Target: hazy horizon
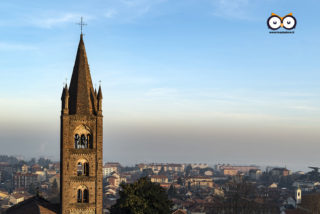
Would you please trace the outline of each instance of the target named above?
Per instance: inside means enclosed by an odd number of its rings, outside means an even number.
[[[143,162],[214,163],[247,164],[286,166],[291,169],[306,171],[308,166],[319,166],[320,113],[319,28],[316,17],[320,2],[312,0],[307,2],[296,1],[254,0],[154,0],[125,0],[63,1],[45,2],[38,0],[30,2],[20,0],[13,2],[3,2],[0,7],[0,25],[3,30],[0,36],[1,91],[0,98],[0,122],[1,154],[22,155],[28,158],[41,156],[59,158],[61,91],[66,78],[70,81],[78,43],[80,31],[76,24],[82,15],[88,25],[84,27],[84,39],[94,86],[102,80],[104,128],[104,161],[118,161],[124,164]],[[266,22],[272,12],[282,16],[292,12],[298,21],[294,34],[270,34]]]

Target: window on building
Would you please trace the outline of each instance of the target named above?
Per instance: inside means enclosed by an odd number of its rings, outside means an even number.
[[[89,201],[89,196],[88,191],[86,188],[83,192],[83,203],[88,203]]]
[[[89,176],[89,164],[88,163],[84,163],[84,174],[85,176]]]
[[[77,201],[78,203],[82,203],[82,190],[80,189],[78,189],[77,196]]]
[[[77,165],[77,176],[89,176],[89,163],[83,160],[84,161],[79,161]]]
[[[89,193],[87,188],[82,186],[82,187],[79,188],[77,192],[77,202],[80,203],[88,203],[89,201]]]
[[[87,140],[85,135],[83,133],[81,136],[81,148],[87,148]]]
[[[75,139],[74,137],[75,141],[75,148],[80,148],[80,138],[78,134],[75,134]]]
[[[93,148],[93,140],[91,135],[89,133],[88,135],[82,134],[80,138],[79,134],[75,134],[74,141],[75,139],[75,147],[76,149],[87,148]]]
[[[93,138],[91,134],[91,131],[89,127],[85,125],[81,125],[76,128],[75,128],[74,132],[75,148],[78,149],[83,149],[92,148],[93,146]]]

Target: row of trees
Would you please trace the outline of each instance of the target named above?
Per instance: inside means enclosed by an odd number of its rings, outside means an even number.
[[[24,164],[31,165],[29,166],[36,164],[36,163],[46,168],[49,168],[49,164],[50,164],[53,162],[49,159],[47,159],[42,157],[37,160],[35,159],[37,158],[33,158],[28,161],[20,160],[13,156],[4,155],[0,155],[0,162],[8,162],[9,164],[13,166],[20,167]]]

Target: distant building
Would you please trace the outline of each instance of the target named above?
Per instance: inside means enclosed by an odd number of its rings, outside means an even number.
[[[198,168],[202,169],[210,167],[209,166],[209,165],[204,163],[200,163],[198,164],[190,164],[192,168]]]
[[[234,176],[238,174],[238,170],[233,168],[224,168],[223,170],[223,174],[227,176]]]
[[[223,164],[218,164],[217,166],[216,164],[216,169],[220,171],[224,171],[224,169],[233,170],[238,170],[236,171],[241,172],[247,174],[249,173],[249,171],[254,169],[255,170],[260,168],[256,166],[244,166],[238,165],[240,166],[225,164],[227,165]]]
[[[35,164],[31,166],[31,171],[34,172],[38,171],[42,171],[42,167],[38,164]]]
[[[274,176],[287,176],[291,173],[288,169],[284,168],[273,168],[270,172],[271,175]]]
[[[114,172],[119,173],[120,163],[114,162],[110,162],[106,163],[103,167],[103,177],[105,177],[109,176]]]
[[[204,176],[194,176],[186,179],[185,182],[188,187],[205,188],[213,188],[214,184],[212,178]]]
[[[152,175],[150,176],[151,182],[158,183],[168,183],[168,177],[164,175]]]
[[[23,166],[22,164],[21,171],[24,173],[28,173],[29,169],[29,166],[25,164]]]
[[[9,197],[9,199],[10,203],[15,204],[17,204],[31,197],[31,195],[27,193],[12,193]]]
[[[258,180],[261,176],[262,175],[262,171],[259,169],[251,169],[249,172],[249,177],[254,180]]]
[[[205,171],[204,174],[206,176],[213,176],[214,174],[213,170],[211,169],[209,169]]]
[[[320,187],[320,182],[306,181],[297,181],[293,182],[292,186],[296,188],[300,188],[303,192],[309,192],[313,191],[316,187]]]
[[[51,177],[57,174],[57,171],[55,170],[48,170],[46,171],[47,177]]]
[[[38,181],[41,182],[46,180],[46,172],[44,171],[36,171],[34,174],[38,175]]]
[[[2,200],[8,198],[9,198],[10,195],[9,194],[7,191],[1,191],[0,189],[0,200]]]
[[[38,176],[36,174],[30,173],[22,173],[18,172],[13,175],[13,184],[15,189],[20,188],[28,189],[29,188],[31,184],[37,183],[38,179]]]
[[[122,177],[117,173],[113,172],[115,173],[112,173],[109,177],[108,175],[107,180],[109,184],[110,185],[117,188],[122,182],[126,183],[127,182],[126,177]]]
[[[138,164],[138,167],[141,172],[145,169],[152,169],[153,173],[158,174],[163,168],[163,171],[168,172],[166,171],[180,172],[184,172],[185,166],[184,164],[169,164],[157,163],[154,163],[150,164]]]

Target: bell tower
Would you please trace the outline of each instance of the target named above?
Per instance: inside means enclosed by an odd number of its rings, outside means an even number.
[[[103,131],[102,98],[101,84],[97,94],[93,87],[83,38],[83,34],[81,33],[75,62],[69,88],[66,84],[63,90],[61,100],[62,100],[60,138],[60,163],[61,175],[60,180],[61,214],[101,214],[103,201],[102,194],[102,171]]]

